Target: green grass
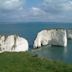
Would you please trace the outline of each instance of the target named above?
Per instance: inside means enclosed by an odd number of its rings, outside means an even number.
[[[1,54],[0,55],[0,72],[72,72],[72,65],[65,64],[61,62],[58,62],[49,60],[42,58],[40,58],[36,56],[36,57],[31,55],[30,53],[3,53]]]

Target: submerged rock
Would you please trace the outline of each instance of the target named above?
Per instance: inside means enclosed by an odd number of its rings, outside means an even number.
[[[67,37],[66,30],[60,29],[52,29],[48,30],[43,30],[39,32],[34,42],[34,48],[41,47],[41,45],[53,45],[62,46],[66,47],[67,45]]]
[[[8,35],[10,36],[5,37],[7,36],[0,36],[0,52],[14,52],[27,51],[28,49],[28,41],[24,38],[14,35]]]

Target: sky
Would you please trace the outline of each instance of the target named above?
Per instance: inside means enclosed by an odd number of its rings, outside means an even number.
[[[27,22],[32,21],[30,22],[34,21],[49,22],[72,22],[72,0],[0,0],[0,22]]]

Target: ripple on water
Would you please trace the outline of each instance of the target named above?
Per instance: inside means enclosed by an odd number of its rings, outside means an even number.
[[[38,55],[39,57],[43,57],[54,60],[63,61],[67,63],[72,63],[72,41],[70,40],[68,40],[68,46],[66,48],[62,47],[52,46],[53,47],[49,46],[44,46],[40,48],[31,50],[31,53],[35,55]]]

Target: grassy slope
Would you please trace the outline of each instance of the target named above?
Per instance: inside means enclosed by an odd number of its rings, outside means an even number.
[[[72,65],[67,65],[59,62],[51,61],[50,61],[46,59],[35,57],[28,53],[4,53],[0,54],[0,72],[72,72]]]

